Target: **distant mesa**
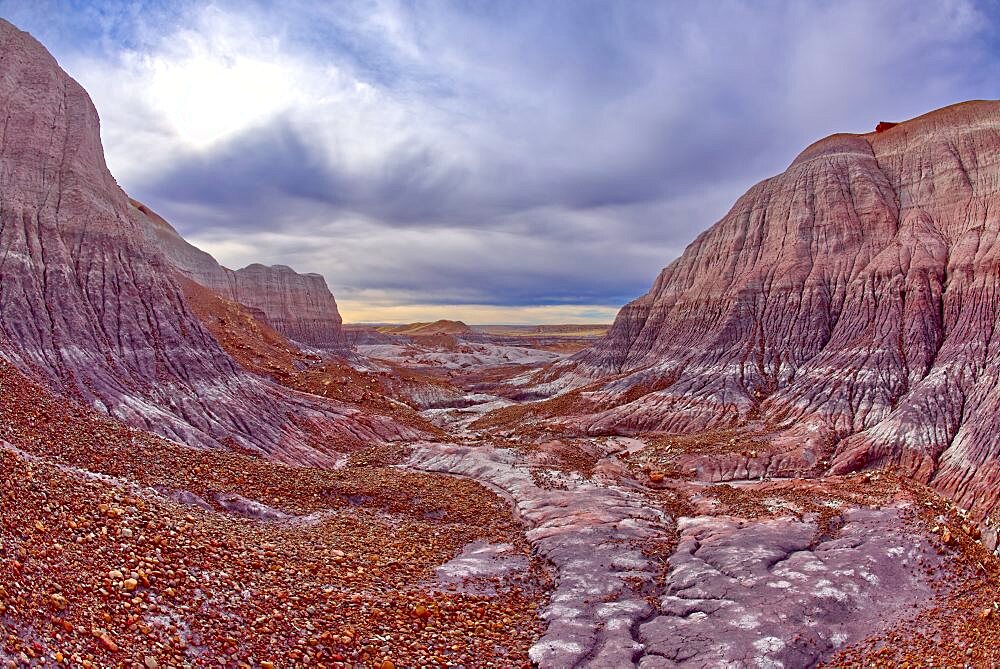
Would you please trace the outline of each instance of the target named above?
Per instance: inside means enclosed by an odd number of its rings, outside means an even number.
[[[880,121],[876,126],[875,131],[878,135],[900,124],[896,122]]]
[[[452,335],[471,334],[475,331],[463,321],[441,319],[433,322],[419,322],[407,324],[378,326],[377,330],[386,334],[394,334],[410,336],[435,335],[446,334]]]
[[[483,325],[474,327],[477,331],[493,335],[530,337],[535,336],[564,337],[591,337],[602,336],[607,333],[611,324],[554,324],[532,325]]]

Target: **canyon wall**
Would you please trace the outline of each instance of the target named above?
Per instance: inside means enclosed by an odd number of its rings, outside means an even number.
[[[267,266],[256,263],[235,271],[222,266],[210,255],[184,240],[168,222],[140,202],[129,200],[130,211],[145,232],[148,240],[159,248],[177,271],[226,298],[263,312],[271,326],[289,338],[311,346],[326,348],[340,348],[345,345],[341,317],[334,297],[322,276],[314,273],[301,274],[284,265]]]
[[[292,392],[239,368],[191,311],[177,282],[171,262],[149,240],[135,210],[106,167],[100,140],[98,115],[87,94],[32,37],[0,19],[0,115],[4,119],[0,140],[0,354],[33,379],[128,423],[194,446],[236,446],[255,450],[285,461],[323,463],[335,461],[338,447],[411,434],[412,430],[344,406]]]
[[[701,235],[659,275],[650,292],[624,307],[604,340],[547,373],[549,385],[581,385],[602,380],[582,394],[599,409],[577,419],[591,433],[658,431],[685,432],[743,425],[770,434],[790,458],[838,472],[882,465],[925,481],[982,516],[996,509],[1000,496],[1000,439],[995,428],[1000,402],[1000,339],[997,335],[1000,270],[1000,101],[973,101],[948,107],[872,134],[835,134],[811,145],[781,174],[757,184],[741,197],[725,217]]]

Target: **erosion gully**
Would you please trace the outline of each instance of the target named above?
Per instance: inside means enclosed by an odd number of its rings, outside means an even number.
[[[642,440],[621,438],[587,440],[586,448],[599,451],[593,477],[550,467],[549,459],[514,448],[492,446],[471,428],[466,411],[449,419],[455,443],[415,442],[402,468],[474,479],[509,500],[534,551],[554,566],[555,584],[541,615],[547,630],[528,652],[539,667],[807,666],[816,665],[846,647],[901,621],[933,593],[928,571],[942,559],[915,523],[908,523],[911,501],[890,499],[872,508],[829,501],[836,523],[818,513],[793,513],[748,520],[719,513],[703,482],[667,481],[695,503],[684,516],[672,511],[631,474],[618,456],[645,448]],[[795,505],[777,495],[769,503],[787,511]],[[769,481],[739,483],[741,490],[774,485]],[[443,411],[433,416],[441,423]]]

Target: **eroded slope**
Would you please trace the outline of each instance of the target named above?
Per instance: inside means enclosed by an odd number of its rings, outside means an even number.
[[[314,273],[301,274],[284,265],[265,266],[257,262],[235,271],[221,266],[212,256],[184,240],[168,222],[140,202],[129,199],[129,210],[140,226],[151,246],[160,250],[174,268],[184,276],[214,291],[223,297],[261,311],[270,325],[287,337],[311,346],[338,349],[345,345],[342,323],[336,301],[322,276]]]
[[[754,468],[767,471],[770,459],[802,469],[830,467],[834,472],[884,466],[928,482],[984,517],[995,514],[1000,495],[1000,444],[995,435],[995,417],[1000,399],[1000,341],[995,337],[1000,279],[997,206],[1000,190],[1000,102],[975,101],[944,108],[874,135],[833,135],[807,148],[784,173],[752,187],[723,219],[695,240],[680,258],[664,269],[649,293],[623,308],[609,334],[599,343],[533,381],[552,393],[606,379],[583,394],[569,422],[591,433],[687,432],[749,425],[770,435],[774,447],[763,452]]]
[[[191,311],[167,261],[147,240],[124,195],[106,168],[100,142],[98,115],[85,91],[62,71],[37,40],[0,20],[0,113],[4,120],[0,154],[0,353],[24,372],[62,392],[125,421],[191,445],[210,446],[231,443],[263,451],[283,460],[318,463],[336,460],[318,434],[358,442],[416,436],[417,431],[330,401],[322,402],[291,394],[274,384],[242,372]]]

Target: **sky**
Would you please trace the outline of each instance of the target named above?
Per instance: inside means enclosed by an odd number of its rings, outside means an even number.
[[[962,0],[854,2],[572,0],[427,2],[274,0],[164,1],[0,0],[0,15],[34,34],[90,93],[102,118],[102,136],[109,166],[123,188],[169,220],[189,240],[234,269],[256,261],[324,274],[348,322],[395,322],[455,318],[475,323],[610,322],[621,305],[647,291],[658,273],[755,182],[782,171],[804,146],[832,132],[869,132],[879,120],[903,120],[957,101],[995,97],[1000,83],[999,6]]]

